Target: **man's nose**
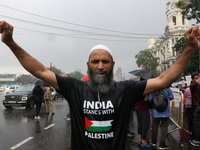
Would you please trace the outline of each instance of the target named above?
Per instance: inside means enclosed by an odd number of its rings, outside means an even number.
[[[101,70],[105,67],[104,66],[102,62],[99,62],[98,65],[98,69]]]

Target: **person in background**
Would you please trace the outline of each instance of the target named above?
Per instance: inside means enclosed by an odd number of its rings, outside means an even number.
[[[33,90],[33,94],[36,106],[36,114],[34,118],[35,119],[40,119],[40,116],[39,115],[42,103],[42,102],[44,98],[44,93],[42,88],[38,85],[36,85]]]
[[[146,139],[148,130],[149,129],[150,121],[150,116],[147,104],[148,96],[147,94],[146,96],[142,98],[138,101],[136,102],[134,107],[137,115],[138,129],[138,138],[139,138],[138,142],[138,146],[141,146],[143,148],[152,148],[152,145],[148,143]]]
[[[65,100],[66,104],[66,110],[67,114],[66,117],[63,118],[66,119],[68,121],[72,120],[71,119],[70,111],[69,104],[67,100]]]
[[[199,147],[200,143],[200,141],[197,140],[195,126],[195,118],[196,120],[195,115],[196,110],[200,105],[200,79],[198,73],[194,73],[193,75],[192,73],[192,81],[190,85],[190,89],[192,97],[192,117],[193,115],[192,119],[193,117],[192,125],[193,123],[192,130],[192,140],[189,141],[191,144],[192,145],[196,147]]]
[[[52,99],[51,88],[49,87],[45,87],[44,100],[45,102],[46,114],[49,114],[49,109],[52,114],[52,115],[56,115],[55,114],[53,110],[52,101],[51,103]]]
[[[192,97],[189,85],[185,90],[184,97],[184,103],[186,114],[188,121],[188,126],[189,134],[192,135],[192,126],[193,122],[192,107]]]
[[[167,96],[168,102],[168,109],[163,112],[159,112],[152,106],[152,124],[152,143],[153,147],[156,147],[157,140],[158,128],[160,124],[161,135],[159,148],[160,150],[169,149],[169,147],[170,146],[166,145],[166,139],[168,131],[168,127],[170,114],[170,100],[174,99],[173,93],[172,92],[170,88],[169,88],[164,89],[164,90]],[[153,93],[151,93],[148,98],[149,101],[152,102],[153,102]]]

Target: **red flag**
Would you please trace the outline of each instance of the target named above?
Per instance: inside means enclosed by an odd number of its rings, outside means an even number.
[[[52,61],[50,64],[50,69],[49,69],[51,72],[52,65]]]

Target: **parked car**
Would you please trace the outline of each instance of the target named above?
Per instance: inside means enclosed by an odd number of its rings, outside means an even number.
[[[52,95],[52,99],[55,100],[59,99],[63,99],[63,96],[58,93],[57,93],[55,89],[53,89]]]
[[[36,84],[26,84],[28,85],[24,85],[20,86],[13,92],[6,94],[3,99],[3,105],[6,107],[4,108],[20,107],[24,107],[32,109],[33,108],[35,103],[34,100],[32,93],[33,93],[33,89],[35,85]]]
[[[6,90],[5,88],[5,94],[7,94],[15,91],[19,86],[20,85],[11,85],[13,86],[9,86]]]
[[[0,92],[2,92],[9,88],[9,85],[4,85],[0,87]]]

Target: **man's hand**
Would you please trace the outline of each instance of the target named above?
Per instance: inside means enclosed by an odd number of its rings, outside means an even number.
[[[200,32],[199,27],[197,24],[196,26],[191,28],[187,31],[184,33],[184,35],[187,41],[187,46],[189,47],[196,48],[196,49],[200,47]]]
[[[12,35],[13,33],[13,26],[12,26],[5,21],[0,21],[0,33],[2,34],[1,39],[1,41],[5,43],[6,44],[8,44],[13,41]]]

